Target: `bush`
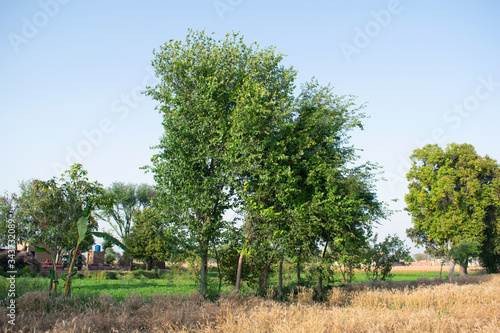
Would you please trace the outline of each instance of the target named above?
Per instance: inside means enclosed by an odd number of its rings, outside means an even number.
[[[391,271],[394,263],[398,263],[409,255],[409,250],[401,239],[396,235],[393,236],[389,235],[381,243],[377,243],[377,235],[374,236],[373,242],[373,246],[367,251],[365,271],[369,280],[380,280],[384,281],[393,277],[392,276]]]
[[[142,277],[144,277],[148,279],[155,279],[159,278],[158,273],[157,275],[156,271],[147,271],[140,269],[130,272],[132,273],[129,274],[132,274],[134,278],[138,278],[139,279]]]
[[[91,273],[90,278],[98,280],[106,280],[104,279],[114,280],[118,279],[117,274],[118,276],[118,273],[111,271],[99,271],[101,272],[97,272]]]

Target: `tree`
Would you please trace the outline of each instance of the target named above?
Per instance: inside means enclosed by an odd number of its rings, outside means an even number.
[[[76,245],[73,251],[72,259],[71,260],[66,279],[63,292],[63,296],[67,295],[70,296],[71,294],[71,282],[72,276],[76,274],[77,271],[73,271],[74,266],[76,261],[77,254],[79,250],[79,247],[81,243],[85,238],[87,234],[89,223],[91,223],[91,209],[92,205],[87,205],[83,211],[83,215],[79,218],[77,222],[77,226],[78,236]]]
[[[83,239],[79,237],[77,222],[84,214],[85,209],[91,210],[105,204],[104,195],[104,190],[101,184],[97,182],[89,182],[86,171],[81,164],[74,164],[58,179],[54,177],[48,181],[34,180],[27,182],[21,183],[21,192],[17,199],[16,219],[19,225],[25,228],[28,242],[36,245],[41,244],[45,250],[50,249],[54,252],[53,268],[54,272],[56,263],[62,250],[68,250],[79,245],[83,251],[89,248],[94,242],[92,234],[85,234]],[[89,215],[90,224],[87,228],[91,231],[97,229],[97,222]],[[57,291],[51,282],[51,290],[54,289],[54,295]]]
[[[422,261],[427,260],[428,256],[427,254],[421,253],[417,253],[413,255],[415,256],[414,257],[415,261]]]
[[[37,180],[21,183],[21,192],[17,199],[17,212],[16,216],[20,224],[27,228],[29,242],[45,244],[54,250],[57,257],[62,249],[68,250],[76,246],[78,235],[76,223],[83,214],[84,209],[87,205],[92,208],[104,204],[104,192],[101,184],[97,182],[89,182],[86,171],[81,164],[74,164],[58,179],[54,177],[47,181]],[[82,249],[86,250],[94,242],[91,236],[82,241]],[[93,219],[91,229],[97,228],[97,224]]]
[[[376,199],[373,184],[373,172],[377,167],[369,163],[353,168],[351,163],[357,159],[354,147],[349,145],[349,132],[356,128],[362,128],[361,120],[364,116],[360,111],[363,107],[356,107],[353,96],[337,96],[329,86],[323,87],[314,80],[302,86],[302,92],[294,102],[292,122],[289,133],[286,167],[288,173],[285,177],[278,174],[278,181],[282,184],[277,196],[279,204],[274,206],[274,211],[279,212],[285,218],[289,218],[282,225],[291,248],[295,248],[298,255],[311,255],[318,258],[317,264],[318,290],[322,290],[323,278],[328,278],[328,268],[339,258],[338,254],[347,251],[353,256],[353,248],[362,248],[371,235],[372,224],[386,215],[384,205]],[[300,273],[300,257],[297,256],[297,269]]]
[[[480,253],[480,248],[481,244],[475,240],[464,239],[457,245],[451,248],[450,255],[455,262],[459,263],[461,268],[460,275],[467,275],[467,270],[468,264],[472,258],[476,258]]]
[[[133,223],[133,219],[135,212],[140,211],[150,206],[151,201],[156,195],[156,191],[153,186],[144,183],[139,185],[130,183],[126,184],[122,182],[113,182],[106,190],[106,195],[110,203],[103,208],[98,214],[101,219],[106,219],[123,243],[130,234]],[[133,253],[126,253],[124,257],[127,261],[130,268],[132,268],[133,259],[129,256]]]
[[[146,269],[151,269],[154,261],[164,261],[169,259],[177,252],[176,248],[179,243],[174,235],[176,233],[172,230],[166,229],[167,226],[164,224],[158,211],[152,207],[146,207],[144,210],[135,212],[133,217],[135,222],[131,229],[130,233],[126,238],[125,245],[130,249],[131,255],[135,258],[144,260],[146,263]]]
[[[9,231],[9,225],[13,225],[8,220],[16,220],[17,208],[17,195],[5,193],[4,196],[0,196],[0,244],[7,246],[9,245],[16,249],[16,242],[18,243],[27,242],[27,235],[26,230],[23,226],[18,223],[15,223],[15,241],[11,238]]]
[[[281,114],[281,121],[274,123],[275,127],[263,132],[259,141],[264,149],[257,156],[241,154],[245,161],[239,169],[238,175],[243,175],[243,185],[238,193],[242,200],[246,228],[249,232],[248,253],[263,256],[265,262],[278,259],[282,260],[286,254],[294,257],[297,269],[297,281],[300,285],[301,263],[306,257],[317,258],[314,275],[318,277],[318,290],[322,289],[323,278],[329,278],[326,273],[334,260],[330,249],[341,252],[357,242],[357,249],[361,248],[371,235],[371,225],[379,218],[387,215],[382,203],[378,201],[373,189],[373,172],[377,166],[367,164],[351,169],[348,165],[356,159],[355,149],[348,145],[348,131],[361,126],[363,114],[359,112],[362,107],[356,107],[352,96],[335,96],[330,87],[321,87],[316,80],[302,86],[301,95],[285,103],[291,110]],[[262,289],[269,269],[262,269]]]
[[[392,236],[388,235],[381,243],[377,243],[377,236],[376,234],[373,240],[373,244],[367,252],[366,255],[365,269],[368,279],[373,280],[380,280],[384,281],[392,277],[391,272],[394,263],[399,263],[410,254],[409,248],[407,248],[402,240],[396,235]]]
[[[134,214],[137,210],[141,210],[149,206],[151,201],[155,197],[156,192],[153,186],[146,184],[135,185],[130,183],[126,184],[122,182],[114,182],[106,190],[106,194],[112,203],[104,208],[101,213],[101,217],[107,220],[119,237],[123,240],[130,234]]]
[[[171,222],[188,231],[191,239],[196,241],[198,254],[200,258],[200,293],[207,295],[208,252],[213,236],[222,226],[222,217],[225,211],[235,204],[234,166],[241,153],[248,155],[242,149],[244,141],[248,143],[258,156],[259,149],[253,149],[260,144],[261,125],[273,120],[273,110],[282,107],[282,98],[288,98],[292,88],[290,76],[293,71],[280,65],[282,55],[276,54],[272,48],[261,49],[256,45],[247,46],[237,33],[228,34],[224,40],[217,41],[203,32],[189,31],[185,43],[171,40],[154,53],[153,67],[161,82],[154,87],[147,87],[147,94],[160,103],[158,108],[163,115],[163,124],[165,132],[157,148],[159,152],[153,156],[151,169],[155,176],[159,191],[157,201],[162,210],[162,215],[169,215]],[[256,117],[260,122],[253,122]]]
[[[415,242],[436,253],[443,253],[450,257],[450,278],[454,278],[454,261],[451,255],[451,249],[467,239],[481,244],[480,258],[487,261],[490,265],[485,267],[490,271],[497,271],[500,255],[499,231],[497,219],[499,210],[500,182],[500,169],[496,161],[487,156],[482,157],[477,154],[473,146],[466,144],[459,145],[454,143],[447,146],[445,151],[436,145],[428,145],[413,152],[411,156],[412,166],[407,175],[409,182],[409,193],[404,197],[407,204],[406,209],[412,217],[413,227],[407,231],[409,237]],[[462,261],[463,265],[467,265],[467,261]],[[461,267],[465,272],[467,267]]]
[[[105,254],[105,264],[113,264],[120,256],[121,255],[112,248],[113,247],[109,247],[104,250]]]

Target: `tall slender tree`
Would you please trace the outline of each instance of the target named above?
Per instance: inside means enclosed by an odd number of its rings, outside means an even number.
[[[322,290],[322,281],[332,261],[330,254],[355,241],[359,245],[367,242],[373,223],[386,215],[383,203],[377,200],[373,185],[374,173],[378,167],[369,163],[355,167],[351,165],[357,158],[355,148],[349,144],[349,133],[355,128],[362,128],[361,121],[365,115],[361,112],[362,106],[356,106],[352,96],[336,96],[330,87],[321,87],[316,80],[304,85],[295,105],[294,132],[293,137],[295,144],[290,146],[295,149],[290,167],[295,191],[292,197],[289,216],[293,217],[293,230],[290,235],[295,235],[295,245],[303,248],[302,253],[307,251],[319,258],[316,267],[318,279],[318,290]]]
[[[322,280],[326,273],[332,251],[343,251],[354,243],[360,249],[369,239],[373,222],[387,215],[384,206],[376,197],[373,185],[373,173],[378,167],[368,163],[354,168],[348,165],[356,159],[355,149],[348,142],[348,134],[353,128],[361,127],[362,114],[351,96],[335,96],[330,87],[322,87],[314,80],[302,87],[301,94],[288,105],[290,111],[284,114],[283,121],[262,142],[274,142],[273,146],[265,149],[253,163],[247,163],[241,170],[248,166],[242,193],[244,211],[247,215],[245,225],[249,238],[245,246],[251,250],[244,252],[254,256],[262,256],[264,262],[283,259],[285,254],[295,257],[297,272],[297,281],[300,285],[301,262],[305,257],[317,258],[318,289],[322,290]],[[267,269],[262,269],[261,288],[265,287]]]
[[[203,32],[189,31],[185,43],[173,40],[164,44],[158,51],[154,51],[153,67],[161,82],[154,87],[147,87],[147,94],[159,103],[158,108],[163,115],[164,134],[152,160],[152,168],[159,193],[156,201],[164,214],[171,215],[171,221],[188,231],[197,244],[198,254],[201,260],[200,286],[199,291],[203,294],[207,293],[208,252],[213,235],[223,226],[222,218],[225,211],[234,205],[235,181],[241,181],[241,177],[235,175],[235,164],[257,165],[251,160],[243,161],[243,156],[259,156],[269,145],[261,142],[269,138],[264,131],[271,131],[273,122],[280,120],[280,114],[291,93],[294,72],[280,64],[282,57],[271,48],[260,49],[256,44],[246,45],[237,33],[228,34],[225,39],[218,41]]]

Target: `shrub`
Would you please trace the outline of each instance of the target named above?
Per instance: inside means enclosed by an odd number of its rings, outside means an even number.
[[[118,279],[117,275],[119,275],[115,272],[111,271],[99,271],[101,272],[97,272],[91,273],[90,278],[98,280],[103,280],[107,279],[114,280]]]
[[[380,280],[384,281],[393,277],[392,276],[391,271],[394,263],[399,262],[409,255],[409,250],[401,239],[396,235],[392,236],[388,235],[381,243],[377,243],[377,235],[374,236],[373,242],[373,246],[367,251],[365,271],[369,280]]]

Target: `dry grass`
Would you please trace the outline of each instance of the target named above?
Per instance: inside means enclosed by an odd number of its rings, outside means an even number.
[[[149,299],[134,295],[119,303],[107,295],[101,295],[85,302],[75,298],[50,304],[45,293],[35,292],[27,294],[18,299],[18,316],[16,329],[11,331],[6,321],[6,310],[1,308],[0,323],[4,332],[185,332],[500,332],[500,275],[485,276],[472,276],[450,284],[434,280],[421,281],[421,286],[394,283],[383,285],[367,284],[331,290],[328,303],[315,303],[312,290],[304,289],[284,303],[258,297],[225,296],[216,302],[204,301],[197,293],[189,296],[169,295],[156,295]]]
[[[415,273],[436,272],[440,272],[442,266],[438,265],[432,266],[394,266],[391,272],[394,273]],[[485,270],[478,266],[471,266],[468,270],[469,273],[474,274],[480,274],[485,272]],[[445,265],[442,270],[443,276],[448,276],[449,266]],[[455,272],[458,273],[460,268],[457,264],[455,267]]]

